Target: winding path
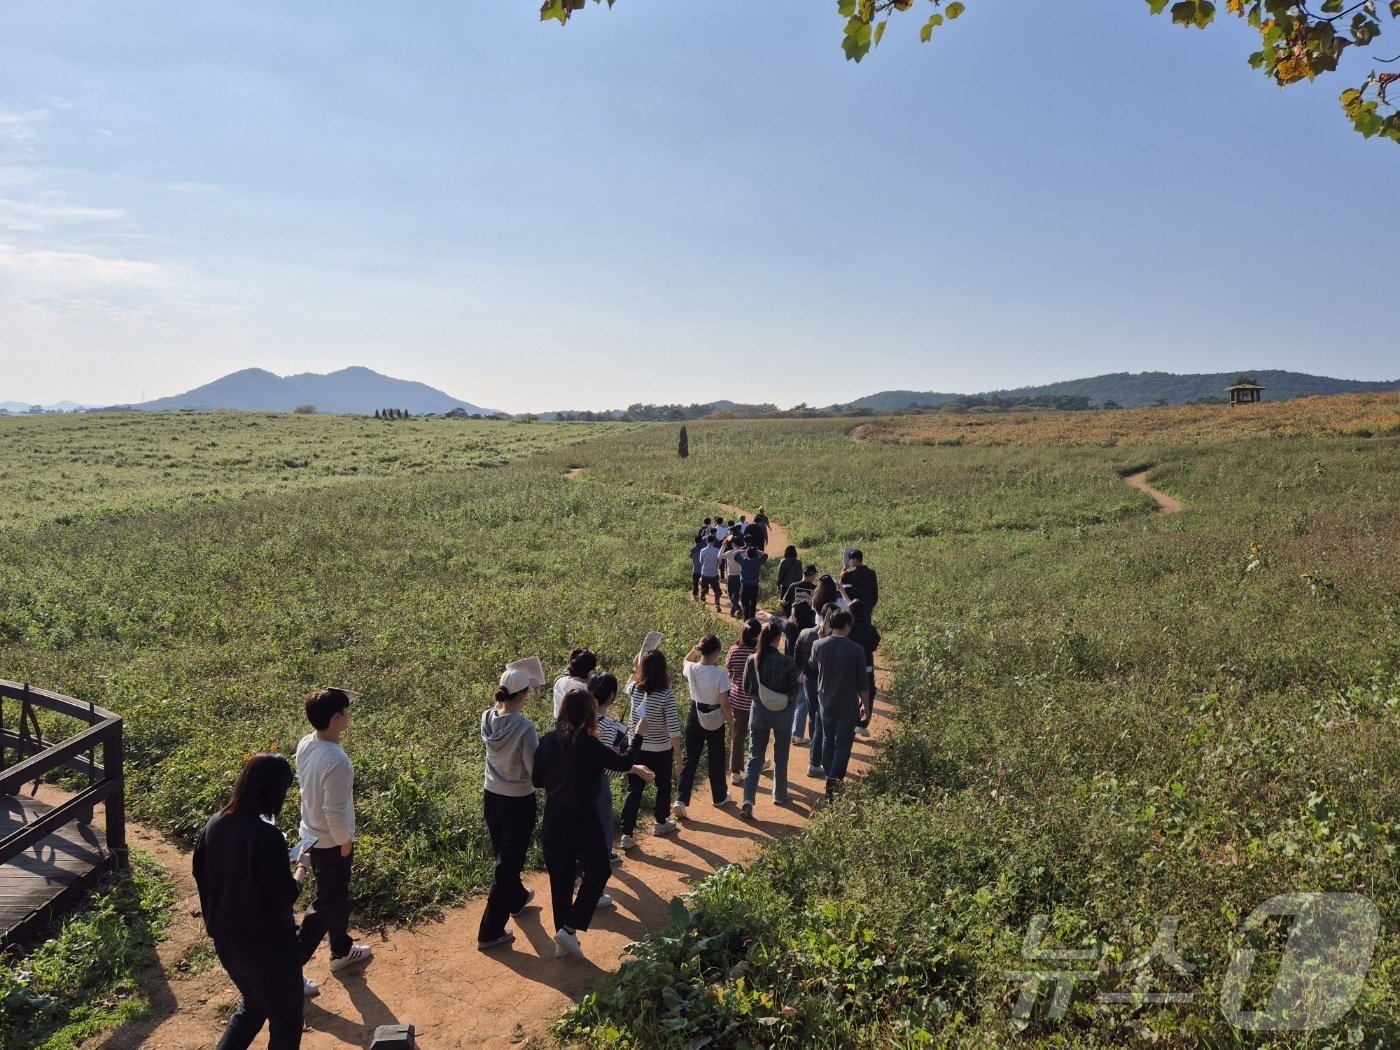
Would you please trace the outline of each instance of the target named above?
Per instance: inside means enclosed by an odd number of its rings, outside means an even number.
[[[1146,480],[1152,468],[1148,468],[1123,477],[1125,483],[1149,495],[1157,504],[1156,513],[1167,514],[1181,512],[1184,508],[1181,502],[1163,493],[1149,485]]]
[[[785,808],[772,806],[770,774],[764,777],[752,820],[742,820],[736,806],[713,808],[704,781],[697,783],[689,814],[677,834],[659,839],[643,833],[607,885],[618,906],[598,912],[592,929],[581,936],[587,960],[554,959],[548,878],[543,872],[530,872],[525,879],[536,900],[512,926],[517,936],[512,945],[483,954],[474,948],[484,897],[445,911],[441,919],[409,928],[362,932],[358,938],[373,943],[376,960],[359,974],[343,977],[329,975],[324,948],[305,971],[322,986],[322,995],[307,1002],[305,1049],[322,1050],[368,1046],[375,1026],[396,1022],[414,1024],[426,1047],[519,1048],[533,1038],[542,1037],[570,1004],[582,998],[604,973],[619,968],[626,945],[666,926],[670,901],[719,867],[752,859],[767,839],[801,832],[823,793],[823,783],[806,778],[806,749],[791,749],[789,790],[795,803]],[[148,971],[143,980],[154,999],[158,1017],[126,1027],[92,1045],[113,1049],[213,1047],[237,995],[217,962],[200,972],[180,977],[176,962],[201,940],[188,858],[167,845],[159,857],[176,882],[180,900],[176,920],[183,935],[161,945],[162,967]],[[850,769],[857,776],[871,761],[877,741],[889,731],[893,711],[885,694],[887,674],[881,669],[870,739],[856,738]],[[768,549],[780,556],[789,541],[783,527],[770,523]],[[564,475],[577,480],[583,471],[575,467]],[[741,510],[710,502],[735,515]]]

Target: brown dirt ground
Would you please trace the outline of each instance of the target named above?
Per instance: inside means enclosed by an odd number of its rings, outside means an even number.
[[[1129,485],[1146,493],[1157,503],[1157,512],[1165,514],[1181,512],[1184,508],[1179,501],[1157,490],[1149,485],[1146,479],[1151,470],[1144,470],[1124,477],[1124,481]]]
[[[607,883],[617,907],[598,912],[593,928],[581,936],[586,960],[554,959],[547,875],[529,872],[525,884],[536,891],[535,901],[513,925],[517,938],[511,945],[485,953],[474,949],[483,898],[446,911],[440,920],[406,928],[360,933],[357,939],[373,944],[376,959],[358,974],[331,976],[324,947],[305,971],[321,985],[321,996],[307,1001],[304,1046],[310,1050],[368,1047],[375,1026],[397,1022],[415,1024],[421,1045],[436,1048],[510,1048],[546,1040],[549,1026],[605,973],[618,968],[627,944],[665,926],[670,902],[718,867],[750,860],[769,839],[800,832],[823,794],[823,782],[806,778],[806,749],[793,747],[790,759],[790,793],[796,802],[785,809],[771,804],[771,773],[765,776],[753,818],[745,822],[734,807],[713,808],[704,789],[698,791],[677,835],[641,838]],[[177,884],[178,899],[169,938],[160,946],[161,966],[143,974],[142,983],[155,1008],[155,1016],[85,1044],[105,1050],[214,1047],[238,995],[215,960],[189,969],[179,965],[205,943],[188,856],[149,830],[132,827],[132,840],[160,860]],[[869,763],[894,714],[887,698],[888,672],[881,669],[870,739],[856,738],[850,771],[857,776]],[[789,541],[784,529],[771,526],[768,549],[780,555]],[[254,1045],[266,1046],[266,1031]]]

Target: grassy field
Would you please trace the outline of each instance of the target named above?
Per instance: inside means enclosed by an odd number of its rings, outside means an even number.
[[[243,752],[272,745],[289,750],[304,730],[298,696],[329,681],[366,693],[351,734],[363,831],[357,886],[364,919],[406,919],[471,892],[489,877],[476,723],[505,660],[538,653],[554,669],[572,644],[589,644],[618,670],[649,628],[665,630],[673,659],[711,622],[689,600],[688,533],[717,502],[765,508],[826,571],[855,542],[882,576],[879,624],[898,667],[899,728],[868,783],[753,868],[712,879],[670,931],[563,1023],[568,1039],[625,1046],[641,1030],[656,1044],[780,1046],[1249,1044],[1221,1015],[1219,989],[1242,917],[1278,891],[1354,889],[1394,915],[1400,790],[1400,440],[1351,436],[1242,439],[1233,443],[991,447],[851,442],[852,420],[689,423],[691,458],[675,458],[676,427],[557,428],[559,447],[487,471],[414,447],[402,424],[308,418],[268,421],[326,441],[317,483],[277,492],[285,468],[257,457],[216,503],[206,465],[174,472],[168,494],[149,473],[136,473],[105,502],[84,487],[71,514],[57,494],[0,532],[0,670],[93,701],[126,715],[134,815],[188,841],[223,799]],[[1049,914],[1052,944],[1095,951],[1099,991],[1120,991],[1148,973],[1113,970],[1147,951],[1164,916],[1181,916],[1177,943],[1195,975],[1152,970],[1161,985],[1198,993],[1191,1003],[1131,1010],[1078,997],[1065,1020],[1033,1019],[1023,1034],[1010,1018],[1022,940],[1035,914]],[[1360,1001],[1343,1026],[1269,1045],[1381,1045],[1396,1038],[1399,945],[1388,924]],[[231,444],[251,417],[154,417],[85,454],[134,460],[159,428],[200,422],[203,443]],[[422,472],[344,478],[389,433]],[[1187,513],[1164,518],[1118,475],[1151,463],[1154,483],[1186,503]],[[68,438],[26,430],[36,465]],[[420,440],[436,440],[448,426],[502,426],[426,421]],[[39,483],[6,460],[13,492]]]
[[[921,445],[1088,445],[1110,447],[1119,444],[1181,445],[1193,443],[1231,442],[1258,437],[1336,436],[1365,438],[1400,434],[1400,393],[1315,397],[1242,406],[1187,406],[1086,412],[986,412],[944,413],[878,420],[863,427],[858,436],[864,440]]]

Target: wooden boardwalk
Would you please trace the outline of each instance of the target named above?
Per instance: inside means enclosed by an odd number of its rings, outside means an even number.
[[[46,920],[50,907],[59,904],[61,897],[111,866],[111,857],[106,848],[105,837],[97,827],[73,822],[43,839],[9,862],[0,866],[0,944],[26,938],[22,927]],[[0,841],[52,810],[54,806],[27,796],[0,795]]]

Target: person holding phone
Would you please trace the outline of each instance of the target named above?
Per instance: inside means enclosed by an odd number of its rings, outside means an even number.
[[[193,873],[198,889],[203,923],[214,944],[218,959],[243,997],[230,1017],[218,1046],[223,1050],[242,1050],[250,1045],[266,1023],[269,1028],[269,1050],[296,1050],[301,1044],[305,996],[319,994],[317,986],[303,977],[297,925],[293,913],[308,858],[303,851],[301,864],[289,871],[287,840],[272,821],[279,815],[294,777],[287,759],[273,752],[251,755],[240,771],[227,804],[206,823],[193,852]]]

